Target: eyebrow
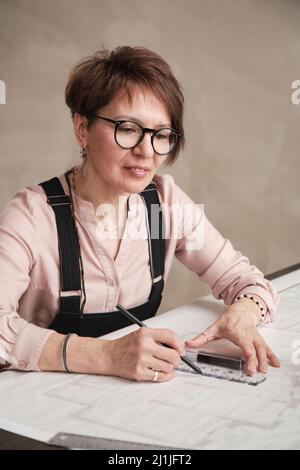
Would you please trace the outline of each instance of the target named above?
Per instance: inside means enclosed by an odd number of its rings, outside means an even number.
[[[133,116],[125,115],[119,115],[114,118],[117,120],[126,120],[133,121],[139,124],[143,127],[144,127],[144,123],[137,118]],[[170,122],[166,123],[160,123],[155,127],[162,128],[170,128],[172,127]]]

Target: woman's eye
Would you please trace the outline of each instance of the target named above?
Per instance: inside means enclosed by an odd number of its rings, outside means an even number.
[[[164,134],[159,134],[161,133],[157,134],[156,133],[156,138],[159,140],[168,140],[169,138],[169,133],[168,135]]]
[[[135,133],[138,131],[135,128],[131,127],[122,127],[118,129],[120,130],[118,131],[121,131],[125,133]]]

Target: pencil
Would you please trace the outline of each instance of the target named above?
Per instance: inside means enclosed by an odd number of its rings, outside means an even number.
[[[146,327],[148,326],[137,318],[131,313],[119,304],[117,306],[118,310],[122,313],[130,320],[134,323],[141,327]],[[200,368],[187,358],[183,356],[180,356],[181,360],[192,369],[198,373],[202,375],[203,375],[203,373]],[[166,347],[171,348],[168,344],[162,344]]]

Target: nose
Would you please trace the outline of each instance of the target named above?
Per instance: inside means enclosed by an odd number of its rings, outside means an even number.
[[[145,132],[143,138],[139,144],[135,147],[132,150],[134,154],[134,155],[149,158],[153,156],[154,152],[154,150],[151,141],[152,134],[149,132]]]

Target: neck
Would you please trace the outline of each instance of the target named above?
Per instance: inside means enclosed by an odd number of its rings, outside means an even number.
[[[76,192],[77,195],[83,199],[92,203],[96,212],[98,210],[100,205],[107,204],[113,206],[117,210],[121,207],[125,206],[130,195],[116,191],[112,186],[107,184],[95,176],[93,169],[90,169],[87,165],[83,164],[78,170],[77,172],[73,173],[73,188]]]
[[[91,175],[88,169],[84,169],[85,165],[84,165],[70,175],[70,179],[72,190],[81,198],[92,203],[94,210],[95,219],[103,224],[105,230],[115,230],[124,226],[127,218],[129,194],[124,194],[113,192],[110,187],[105,193],[103,190],[104,185],[102,181],[99,181]]]

